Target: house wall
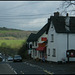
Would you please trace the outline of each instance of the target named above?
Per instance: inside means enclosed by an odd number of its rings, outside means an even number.
[[[36,42],[38,41],[34,41],[34,44],[32,44],[32,49],[31,56],[34,60],[35,59],[37,58],[37,54],[36,47],[37,49]]]
[[[57,34],[57,38],[58,42],[56,43],[58,43],[58,47],[57,47],[59,51],[58,53],[59,57],[58,56],[58,61],[62,59],[63,58],[65,58],[67,62],[66,52],[67,48],[67,34]],[[71,49],[75,49],[75,34],[69,34],[69,51]],[[75,58],[70,58],[70,61],[75,61]],[[61,39],[62,39],[62,40],[61,41]]]
[[[45,41],[41,41],[42,36],[43,37],[46,37],[47,38],[48,34],[47,36],[46,31],[44,34],[39,37],[38,42],[39,43],[43,43]],[[41,51],[37,51],[37,57],[40,59],[42,59],[42,52]],[[40,56],[41,56],[41,57],[40,58]]]
[[[63,58],[66,60],[67,60],[66,57],[67,44],[67,35],[65,34],[56,33],[57,39],[57,61],[62,61],[62,57]]]
[[[52,27],[54,28],[51,28],[53,24],[51,22],[51,25],[49,29],[48,35],[48,39],[47,52],[47,61],[51,61],[55,62],[62,61],[62,57],[63,58],[67,61],[66,53],[67,47],[67,34],[65,33],[56,33],[54,26]],[[69,34],[69,49],[75,49],[75,34]],[[51,34],[54,34],[54,42],[51,42]],[[51,56],[53,55],[53,49],[57,50],[56,51],[56,57]],[[70,58],[70,61],[75,61],[75,58]],[[50,55],[49,57],[49,53],[48,49],[50,49]]]
[[[29,42],[29,45],[28,54],[31,54],[32,50],[31,48],[30,50],[30,44],[31,46],[32,42]]]
[[[57,40],[55,39],[57,39],[54,27],[52,23],[51,23],[48,34],[48,38],[47,51],[47,61],[56,61],[57,62]],[[51,42],[51,34],[55,35],[54,36],[54,42]],[[53,56],[53,49],[55,49],[56,50],[55,54],[56,52],[56,56],[54,58]],[[52,27],[54,28],[51,28]]]
[[[69,34],[69,49],[74,49],[75,51],[75,34]],[[70,61],[75,61],[75,58],[70,58]]]
[[[43,35],[42,34],[38,40],[38,43],[43,43],[45,41],[41,41],[42,36],[43,37],[47,37],[48,35],[46,33],[46,31]]]

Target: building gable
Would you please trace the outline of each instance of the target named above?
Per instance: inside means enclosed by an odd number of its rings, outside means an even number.
[[[51,16],[50,19],[50,23],[48,27],[49,27],[47,31],[47,33],[48,33],[51,23],[52,22],[54,26],[56,33],[75,33],[75,17],[70,17],[69,22],[69,26],[66,27],[66,21],[65,23],[66,16]],[[68,29],[70,30],[67,30]]]

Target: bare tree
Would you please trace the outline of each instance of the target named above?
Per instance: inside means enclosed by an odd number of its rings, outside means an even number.
[[[75,14],[75,1],[70,0],[66,0],[62,2],[61,7],[58,8],[61,9],[62,13],[63,14],[64,14],[68,12],[71,14]]]

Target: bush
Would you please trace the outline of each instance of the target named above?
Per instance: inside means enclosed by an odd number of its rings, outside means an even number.
[[[19,48],[18,54],[21,55],[22,58],[24,59],[28,59],[29,57],[27,49],[26,41],[20,49]]]

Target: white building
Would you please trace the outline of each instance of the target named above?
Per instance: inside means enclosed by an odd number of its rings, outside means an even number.
[[[47,35],[46,32],[49,25],[48,26],[50,19],[48,19],[48,23],[44,25],[36,34],[34,34],[33,33],[28,37],[28,39],[27,39],[27,43],[32,44],[32,47],[30,51],[30,46],[28,52],[31,53],[31,56],[33,59],[36,59],[36,58],[42,59],[42,58],[44,55],[47,55],[47,53],[46,53],[47,51],[46,51],[46,44],[45,41],[47,41]],[[30,52],[31,51],[31,52]]]
[[[30,55],[34,58],[33,59],[39,58],[40,59],[42,59],[43,53],[45,53],[44,50],[45,50],[43,45],[41,44],[47,40],[47,36],[46,32],[48,24],[46,24],[46,26],[45,24],[43,28],[41,28],[41,31],[40,29],[34,37],[34,40],[32,42],[32,55]]]
[[[48,38],[47,53],[47,61],[58,62],[58,61],[62,61],[62,59],[65,59],[67,62],[66,51],[66,50],[75,49],[75,17],[69,17],[67,13],[67,16],[59,16],[59,12],[57,12],[53,14],[55,15],[53,16],[51,16],[50,19],[50,23],[48,27],[47,34],[48,32]],[[75,58],[70,58],[70,61],[75,61]]]
[[[32,41],[34,40],[34,36],[37,34],[31,33],[28,38],[27,41],[27,45],[28,55],[32,53],[32,43],[33,45]]]

